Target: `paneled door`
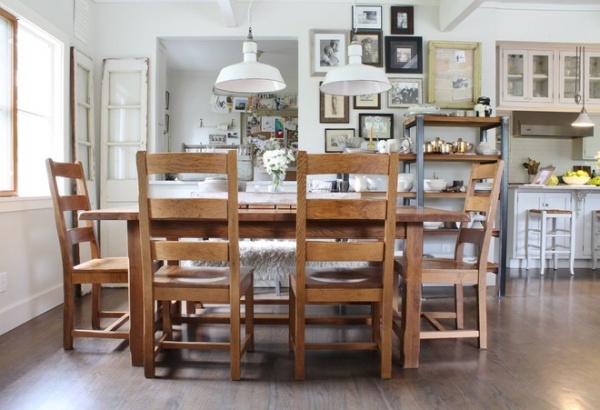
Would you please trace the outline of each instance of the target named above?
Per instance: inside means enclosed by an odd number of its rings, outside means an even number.
[[[133,205],[137,203],[137,183],[135,155],[137,151],[146,149],[147,140],[148,102],[148,72],[149,60],[145,58],[124,58],[122,59],[105,59],[103,67],[101,105],[101,156],[100,171],[101,175],[100,192],[100,206],[104,208]],[[103,223],[101,229],[101,241],[103,256],[127,256],[125,224],[113,223]]]

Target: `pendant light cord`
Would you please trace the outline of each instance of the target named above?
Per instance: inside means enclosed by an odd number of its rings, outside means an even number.
[[[248,9],[248,17],[247,17],[249,29],[248,30],[248,34],[247,38],[248,40],[252,40],[253,39],[252,32],[252,24],[251,15],[252,1],[254,0],[250,0],[250,3]]]

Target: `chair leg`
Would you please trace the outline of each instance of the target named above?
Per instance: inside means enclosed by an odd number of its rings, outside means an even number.
[[[69,350],[73,349],[73,338],[72,333],[74,325],[74,292],[73,285],[70,280],[65,279],[64,284],[64,293],[63,316],[63,347],[65,350]]]
[[[371,335],[372,341],[380,343],[381,339],[381,330],[382,308],[380,303],[371,303]]]
[[[240,315],[240,301],[237,297],[230,301],[230,356],[231,376],[231,380],[238,381],[241,377],[241,354],[240,331],[241,324]]]
[[[299,301],[298,299],[298,295],[296,295],[295,318],[294,338],[295,348],[295,380],[305,380],[305,304],[303,300]],[[302,294],[301,298],[305,297]]]
[[[295,344],[295,310],[296,304],[295,297],[295,293],[290,282],[289,292],[288,315],[289,317],[288,322],[288,347],[289,351],[293,351]]]
[[[539,251],[540,257],[540,275],[544,275],[545,271],[546,253],[546,232],[547,228],[545,215],[542,213],[540,220],[540,253]]]
[[[478,343],[480,349],[487,349],[487,310],[486,287],[486,275],[481,275],[484,276],[479,278],[479,282],[477,286],[477,294],[478,316],[478,328],[479,334]]]
[[[254,294],[253,285],[250,285],[247,290],[245,294],[245,322],[244,329],[246,335],[250,336],[247,348],[247,351],[252,352],[254,351]]]
[[[570,220],[570,234],[569,241],[570,247],[569,262],[570,274],[574,276],[574,266],[575,244],[575,227],[576,223],[574,214],[572,214]]]
[[[464,329],[464,289],[462,284],[455,284],[454,288],[455,292],[455,308],[456,316],[455,323],[456,329]]]
[[[526,218],[525,235],[525,261],[526,267],[525,265],[526,270],[529,270],[529,237],[530,233],[529,229],[530,225],[530,219],[531,215],[529,211],[528,210]]]
[[[92,289],[91,293],[92,299],[92,329],[100,329],[101,313],[101,284],[92,284]]]

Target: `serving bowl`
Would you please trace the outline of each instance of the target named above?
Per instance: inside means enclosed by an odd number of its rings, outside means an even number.
[[[426,191],[435,192],[439,192],[446,189],[447,187],[447,181],[446,181],[442,179],[425,179],[424,182],[424,190]]]
[[[408,192],[412,190],[414,182],[414,175],[409,173],[399,173],[398,176],[397,191],[400,192]]]
[[[432,222],[426,221],[424,222],[423,223],[423,228],[427,230],[438,229],[442,227],[443,226],[443,222]]]
[[[584,185],[590,180],[590,176],[563,176],[562,178],[565,183],[569,185]]]

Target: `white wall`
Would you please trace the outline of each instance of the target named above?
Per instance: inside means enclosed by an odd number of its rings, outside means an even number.
[[[243,39],[246,35],[247,2],[234,3],[234,12],[240,25],[235,28],[226,28],[216,3],[90,3],[89,37],[86,45],[73,37],[73,0],[0,0],[0,5],[65,38],[67,46],[75,45],[95,60],[96,104],[98,108],[102,59],[124,57],[149,57],[151,74],[149,140],[156,135],[156,82],[164,73],[159,73],[157,37],[202,36]],[[0,200],[0,224],[2,231],[0,242],[0,272],[8,271],[8,291],[0,294],[0,334],[60,302],[60,260],[54,224],[48,199],[38,203],[18,200]],[[517,41],[595,43],[599,38],[598,12],[532,11],[499,10],[488,8],[477,10],[454,30],[447,33],[439,31],[437,7],[418,4],[415,8],[415,34],[423,37],[424,45],[431,40],[478,41],[482,43],[483,63],[482,94],[491,97],[493,104],[497,103],[495,49],[496,41]],[[323,151],[323,132],[329,125],[319,123],[319,99],[318,84],[322,77],[311,77],[309,63],[309,29],[351,30],[351,4],[257,2],[253,6],[252,20],[255,38],[297,39],[299,43],[299,65],[298,84],[299,118],[301,134],[300,148],[313,152]],[[400,135],[403,110],[388,109],[384,100],[381,111],[396,113],[395,135]],[[383,2],[384,35],[389,35],[389,3]],[[357,127],[358,110],[351,110],[350,124],[343,127]],[[98,120],[96,134],[100,136]]]

